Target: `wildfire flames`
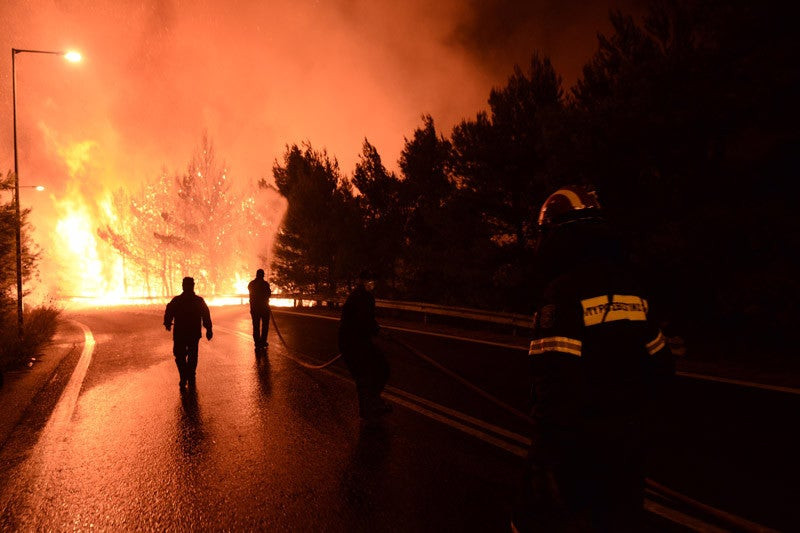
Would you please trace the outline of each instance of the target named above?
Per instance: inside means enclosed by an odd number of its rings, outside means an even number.
[[[47,194],[22,194],[23,207],[32,207],[32,240],[40,246],[39,278],[28,281],[26,302],[63,297],[90,298],[93,303],[117,303],[145,297],[164,298],[179,291],[183,274],[196,277],[198,293],[205,295],[239,294],[257,267],[269,268],[268,255],[286,203],[272,191],[258,191],[243,185],[268,176],[270,166],[286,144],[306,140],[333,153],[345,169],[351,169],[364,136],[381,148],[390,167],[398,158],[406,135],[419,125],[420,113],[430,113],[445,130],[484,106],[488,89],[504,81],[513,63],[524,64],[543,41],[553,47],[542,51],[560,59],[574,78],[594,45],[597,22],[608,18],[605,4],[580,10],[580,21],[545,23],[535,3],[522,11],[511,4],[500,14],[496,6],[452,1],[396,3],[352,2],[242,2],[233,9],[226,3],[127,2],[27,2],[13,0],[0,3],[0,18],[7,24],[0,40],[7,49],[79,50],[84,55],[80,64],[70,64],[56,55],[19,54],[16,64],[15,131],[19,141],[19,174],[23,184],[46,184]],[[158,188],[159,167],[180,168],[200,132],[210,131],[232,161],[240,196],[214,220],[221,242],[215,243],[212,235],[199,235],[196,251],[206,264],[190,260],[189,228],[182,234],[174,232],[177,222],[190,222],[183,212],[172,213],[180,220],[165,220],[157,204],[166,192]],[[12,114],[11,57],[1,58],[0,115],[7,118]],[[3,171],[12,167],[12,128],[0,127]],[[515,23],[494,25],[503,32],[480,27],[490,13]],[[252,214],[248,225],[224,220],[223,212]]]
[[[247,284],[258,267],[268,267],[273,238],[287,205],[274,189],[251,190],[246,195],[228,183],[227,170],[217,165],[210,141],[204,138],[187,171],[173,175],[162,173],[160,179],[142,184],[137,192],[122,188],[112,191],[102,187],[91,201],[82,191],[90,169],[91,142],[82,142],[57,151],[68,169],[72,181],[63,195],[49,195],[55,219],[51,235],[33,237],[43,243],[40,282],[30,299],[59,299],[93,306],[161,302],[180,292],[180,281],[183,276],[195,277],[197,292],[205,296],[210,305],[240,304],[247,293]],[[273,305],[290,305],[292,300],[273,299]]]

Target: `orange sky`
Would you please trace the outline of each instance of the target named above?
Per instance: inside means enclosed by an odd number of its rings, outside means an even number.
[[[13,168],[11,104],[11,48],[82,51],[85,61],[75,66],[55,56],[20,54],[17,58],[19,176],[23,183],[48,185],[47,194],[23,190],[22,205],[33,205],[37,233],[47,234],[54,225],[52,204],[68,193],[81,194],[88,201],[122,185],[132,186],[156,177],[162,167],[171,173],[184,168],[206,130],[235,180],[248,183],[271,175],[272,162],[282,156],[285,144],[307,140],[338,158],[343,172],[351,173],[365,136],[376,145],[387,166],[394,169],[405,139],[421,124],[421,114],[430,114],[445,135],[455,124],[484,108],[492,86],[502,86],[516,63],[525,65],[535,49],[550,57],[569,86],[596,47],[596,32],[608,30],[607,14],[610,7],[637,8],[639,0],[585,2],[576,0],[462,0],[383,2],[371,0],[203,1],[155,0],[5,0],[0,3],[0,172]]]

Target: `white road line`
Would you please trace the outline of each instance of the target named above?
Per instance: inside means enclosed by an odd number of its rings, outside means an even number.
[[[394,387],[387,387],[383,394],[388,399],[417,413],[444,424],[522,458],[526,457],[530,440],[523,436],[423,398]],[[697,531],[719,532],[725,531],[702,520],[665,506],[645,497],[644,506],[646,510],[673,522]],[[454,417],[515,441],[525,447],[518,446],[477,429],[466,425],[446,415]],[[220,330],[237,335],[246,340],[252,339],[249,334],[221,326]],[[325,373],[351,383],[352,380],[329,369],[321,369]],[[736,516],[701,504],[719,514],[726,514],[730,519],[743,520]],[[749,523],[764,531],[773,531],[753,523]],[[419,405],[419,404],[437,410],[440,414]],[[657,493],[648,488],[648,492]]]
[[[681,512],[670,508],[645,498],[644,505],[645,510],[662,517],[668,520],[686,527],[692,530],[707,533],[725,533],[729,531],[712,525],[704,521]]]
[[[680,371],[676,375],[693,379],[730,384],[741,386],[791,394],[800,395],[800,389],[791,387],[777,386],[760,383],[700,374]],[[446,338],[473,343],[495,346],[514,350],[523,351],[527,353],[528,347],[469,338],[425,331],[414,329],[389,326],[381,326],[382,328],[419,334]],[[300,316],[319,318],[330,320],[339,320],[339,317],[331,317],[309,313],[296,312],[280,310],[278,313],[282,313]]]
[[[747,387],[786,393],[797,395],[800,395],[800,389],[788,387],[763,384],[734,379],[725,378],[692,373],[690,372],[676,372],[677,375],[693,379],[737,385]]]
[[[78,397],[90,363],[95,345],[95,341],[92,333],[88,327],[81,323],[72,321],[84,331],[84,346],[78,362],[49,419],[39,439],[39,443],[44,444],[58,438],[68,426],[76,405]]]
[[[63,436],[66,432],[75,409],[80,391],[90,363],[95,345],[95,340],[89,328],[81,323],[72,320],[84,332],[84,346],[76,366],[67,384],[60,397],[27,461],[23,463],[19,472],[7,485],[0,496],[0,514],[4,514],[16,497],[26,494],[40,505],[46,505],[45,501],[50,495],[51,474],[62,466],[60,455],[64,445]]]
[[[523,436],[453,409],[444,406],[394,387],[388,387],[383,395],[394,402],[410,409],[418,413],[455,428],[524,458],[525,449],[497,438],[479,429],[472,428],[454,419],[459,419],[482,429],[507,438],[525,446],[530,445],[530,440]],[[239,331],[224,327],[218,327],[220,331],[236,335],[245,340],[251,340],[251,336]],[[353,380],[327,369],[322,369],[327,373],[349,382]],[[438,414],[417,404],[425,406],[440,412]]]
[[[385,390],[403,396],[415,402],[439,411],[442,413],[461,420],[507,438],[525,446],[529,446],[532,441],[528,438],[519,434],[481,420],[456,410],[444,406],[394,387],[388,386]]]
[[[453,335],[400,327],[395,326],[381,325],[381,329],[386,329],[424,335],[444,338],[473,343],[495,346],[504,348],[524,351],[527,353],[529,347],[483,340]],[[339,317],[332,317],[310,313],[305,313],[281,310],[277,311],[273,310],[273,312],[301,316],[325,319],[339,321]]]
[[[383,395],[392,401],[423,415],[452,427],[502,449],[510,452],[520,457],[525,457],[527,453],[526,449],[509,443],[505,441],[492,436],[477,429],[467,426],[445,416],[435,413],[410,402],[390,392],[384,392]]]

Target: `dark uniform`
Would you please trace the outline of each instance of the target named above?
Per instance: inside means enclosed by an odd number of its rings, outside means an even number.
[[[388,380],[390,371],[385,355],[373,342],[373,337],[378,334],[379,326],[375,318],[375,300],[373,295],[361,284],[348,297],[342,309],[339,331],[339,347],[343,358],[356,383],[359,405],[359,413],[362,418],[368,419],[388,409],[387,405],[380,399],[380,395]]]
[[[203,298],[194,293],[194,282],[189,278],[185,278],[183,284],[184,292],[171,300],[166,307],[164,318],[164,326],[168,331],[173,328],[173,352],[180,377],[180,385],[182,386],[187,383],[194,384],[198,357],[198,349],[199,341],[202,335],[201,325],[206,328],[206,336],[209,341],[213,336],[210,312]]]
[[[648,300],[625,264],[612,254],[604,257],[601,253],[586,256],[546,285],[541,304],[534,318],[534,332],[529,351],[531,365],[534,427],[527,471],[513,521],[518,531],[639,531],[643,510],[644,470],[648,422],[658,392],[674,372],[674,359],[663,334],[651,319]]]
[[[250,311],[253,329],[253,337],[256,348],[268,346],[267,338],[269,326],[270,313],[269,302],[271,295],[271,288],[268,282],[264,278],[264,271],[260,269],[256,273],[256,278],[249,282],[248,287]]]

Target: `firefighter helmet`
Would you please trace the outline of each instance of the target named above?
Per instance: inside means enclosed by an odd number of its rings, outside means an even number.
[[[559,189],[548,197],[542,206],[539,214],[538,225],[540,230],[550,229],[564,224],[581,220],[602,220],[603,218],[600,204],[595,191],[584,186],[570,185]]]

